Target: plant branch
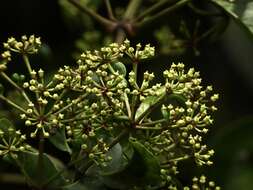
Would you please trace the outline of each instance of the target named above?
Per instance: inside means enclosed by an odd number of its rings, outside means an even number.
[[[94,11],[90,9],[84,5],[82,5],[76,0],[68,0],[69,2],[81,11],[95,19],[95,20],[103,25],[107,26],[108,27],[116,25],[114,24],[116,23],[112,21],[106,18],[105,18]]]
[[[116,18],[114,16],[111,5],[110,0],[104,0],[104,4],[105,3],[108,14],[108,17],[112,20],[116,20]]]
[[[169,1],[171,0],[161,0],[159,1],[150,7],[148,8],[144,11],[138,16],[136,16],[138,17],[134,19],[134,22],[140,21],[150,14],[158,9]]]
[[[142,0],[131,0],[129,4],[128,5],[123,18],[126,20],[128,20],[132,19],[135,15],[135,14],[142,2]]]
[[[10,78],[3,72],[0,73],[3,78],[7,81],[18,90],[28,103],[31,103],[31,101],[23,89],[19,86]],[[19,109],[16,104],[12,102],[8,99],[6,97],[5,101],[19,110],[20,110],[20,106]],[[38,112],[34,106],[34,110],[37,115],[38,113]],[[3,100],[3,97],[2,98]],[[7,100],[9,101],[6,101]]]
[[[25,54],[23,54],[23,59],[26,66],[30,75],[31,75],[32,69],[27,55]]]
[[[142,123],[141,126],[148,126],[157,124],[167,122],[167,120],[165,119],[161,119],[159,120],[151,121],[147,123]]]
[[[120,28],[118,28],[117,31],[116,35],[115,42],[120,44],[124,41],[126,37],[126,33],[124,29]]]
[[[141,27],[145,25],[147,25],[151,23],[155,20],[159,18],[176,10],[183,7],[184,6],[192,0],[181,0],[171,6],[161,11],[155,15],[152,16],[142,21],[136,23],[137,28],[138,27]]]
[[[201,9],[197,7],[192,3],[189,3],[188,5],[190,9],[191,7],[192,11],[193,11],[197,14],[201,15],[202,16],[223,16],[219,13],[217,13],[209,12],[205,10]]]
[[[0,99],[1,99],[7,103],[8,104],[20,111],[26,114],[29,114],[25,111],[27,110],[25,110],[21,107],[13,102],[7,98],[1,95],[0,94]]]

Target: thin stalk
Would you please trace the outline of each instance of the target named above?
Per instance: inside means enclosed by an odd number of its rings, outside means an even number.
[[[18,90],[21,91],[23,90],[12,80],[12,79],[8,77],[9,76],[4,73],[5,72],[0,72],[1,76],[14,87]]]
[[[133,18],[135,15],[135,14],[139,8],[140,4],[141,6],[142,0],[131,0],[127,7],[127,8],[123,17],[125,20],[129,20]]]
[[[171,0],[161,0],[159,1],[150,7],[148,8],[144,11],[138,16],[134,19],[134,22],[140,21],[150,14],[152,13],[161,7],[169,1]]]
[[[181,8],[191,1],[192,0],[181,0],[171,6],[165,9],[150,17],[144,20],[137,23],[136,24],[137,27],[142,27],[142,26],[150,24],[157,19],[158,19],[163,16],[170,13],[174,12],[174,11],[179,9],[180,8]]]
[[[100,15],[94,11],[90,9],[86,6],[85,5],[81,5],[79,1],[77,0],[68,0],[68,1],[81,11],[90,16],[97,21],[103,25],[107,26],[108,27],[115,25],[116,24],[112,21]]]
[[[167,168],[172,166],[168,163],[182,161],[190,158],[190,156],[188,155],[184,155],[186,156],[171,159],[167,162],[166,163],[162,163],[161,167],[163,168]]]
[[[25,54],[23,54],[23,59],[26,66],[28,70],[31,77],[32,79],[32,73],[31,75],[32,71],[32,70],[30,62],[28,56]],[[39,95],[37,91],[35,92],[37,100],[39,99]],[[40,104],[39,106],[39,110],[41,110]]]
[[[112,9],[111,5],[110,0],[104,0],[104,4],[105,3],[108,15],[108,17],[112,20],[116,20],[114,15]]]
[[[132,19],[135,15],[139,8],[141,4],[142,0],[131,0],[129,3],[123,16],[123,20],[126,21],[128,21]],[[126,32],[124,28],[119,27],[116,32],[116,36],[115,41],[117,43],[121,43],[125,40],[126,36]]]
[[[161,127],[151,127],[139,126],[134,127],[137,129],[144,130],[160,130],[163,128]]]
[[[134,95],[132,96],[131,107],[131,121],[134,121],[135,112],[136,112],[135,108],[138,101],[138,99],[136,95]],[[134,76],[135,84],[137,89],[139,89],[139,87],[137,83],[138,66],[138,61],[133,61],[133,66],[132,64],[133,68],[133,71],[135,75]]]
[[[211,34],[216,31],[216,29],[220,26],[217,24],[215,25],[208,30],[202,34],[201,35],[201,36],[196,39],[196,42],[198,42],[209,36]]]
[[[146,123],[142,123],[141,126],[146,126],[155,125],[155,124],[167,122],[167,120],[165,119],[161,119],[159,120],[153,121]]]
[[[215,13],[209,12],[205,10],[201,9],[197,7],[192,3],[189,3],[188,5],[195,13],[200,15],[203,16],[221,16],[221,14],[219,13]]]
[[[7,98],[1,95],[0,94],[0,99],[1,99],[7,103],[8,104],[20,111],[26,114],[29,114],[25,111],[27,110],[25,110],[21,107],[13,102]]]
[[[23,59],[26,66],[28,70],[29,74],[31,74],[32,70],[28,57],[26,54],[23,54]]]
[[[32,102],[31,101],[28,97],[27,95],[22,88],[17,85],[12,79],[7,76],[9,75],[7,75],[3,72],[0,73],[2,77],[6,80],[19,91],[21,92],[21,93],[28,103]]]
[[[58,103],[63,97],[66,93],[67,91],[65,88],[61,93],[57,100],[53,103],[52,107]],[[53,109],[51,109],[47,114],[46,116],[51,115],[49,114],[53,113]]]
[[[131,111],[131,110],[128,97],[126,93],[124,93],[124,97],[126,98],[124,98],[127,110],[128,116],[130,118],[131,118],[131,114],[132,116]]]
[[[55,114],[56,115],[64,111],[73,105],[74,103],[71,102],[71,103],[65,106],[53,114]],[[80,96],[77,101],[76,103],[77,103],[87,96],[87,94],[83,94],[85,95]],[[47,113],[46,117],[47,116],[52,113],[51,112]]]

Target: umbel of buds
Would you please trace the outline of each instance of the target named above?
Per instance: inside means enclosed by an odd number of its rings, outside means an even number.
[[[17,131],[10,129],[6,132],[0,131],[1,138],[0,155],[15,154],[19,151],[30,151],[24,145],[25,135],[31,138],[38,138],[41,144],[46,138],[58,148],[71,154],[71,160],[82,160],[85,164],[75,165],[82,175],[88,170],[90,166],[95,165],[100,168],[107,167],[115,159],[110,151],[117,145],[123,150],[130,146],[132,141],[138,142],[147,153],[158,162],[158,176],[162,181],[163,186],[173,190],[178,188],[173,180],[179,172],[178,163],[184,160],[191,159],[199,166],[214,164],[211,159],[214,153],[203,141],[204,136],[209,130],[209,126],[214,122],[210,114],[217,110],[215,103],[218,98],[218,94],[214,94],[212,86],[202,86],[200,74],[192,68],[186,69],[183,63],[173,64],[163,72],[164,82],[155,84],[152,80],[156,77],[154,73],[147,71],[141,77],[137,76],[139,66],[144,59],[151,59],[155,53],[155,48],[149,45],[138,44],[133,48],[127,39],[121,44],[113,43],[98,50],[84,52],[79,58],[75,67],[65,66],[61,67],[48,82],[45,82],[45,72],[41,69],[33,69],[27,55],[37,53],[41,45],[40,38],[33,36],[28,37],[23,36],[20,42],[11,37],[3,46],[7,49],[2,55],[3,62],[0,66],[0,76],[19,92],[25,103],[20,105],[7,98],[4,93],[0,94],[0,100],[18,110],[21,119],[29,130],[21,129]],[[5,72],[8,66],[6,62],[11,61],[11,52],[21,54],[28,71],[28,78],[17,74],[15,78],[22,78],[21,82],[13,81]],[[200,179],[194,178],[192,189],[202,189],[204,184],[210,189],[220,189],[212,182],[206,183],[204,175]],[[127,70],[124,62],[132,63]],[[185,186],[185,190],[190,189]],[[142,78],[141,82],[138,78]]]

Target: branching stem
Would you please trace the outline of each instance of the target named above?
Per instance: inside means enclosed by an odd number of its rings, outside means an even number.
[[[90,16],[98,22],[107,27],[110,27],[116,25],[116,23],[106,18],[105,18],[94,11],[90,9],[84,5],[82,5],[78,2],[80,1],[74,0],[68,0],[68,1],[81,11]]]

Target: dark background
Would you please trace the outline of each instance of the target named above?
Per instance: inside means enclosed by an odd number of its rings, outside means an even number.
[[[187,66],[192,66],[201,71],[201,75],[205,84],[213,84],[215,90],[220,94],[220,98],[218,107],[219,109],[215,115],[215,123],[207,139],[211,145],[216,151],[214,168],[208,169],[208,175],[215,179],[225,189],[234,190],[232,189],[249,190],[253,188],[253,113],[252,109],[253,85],[253,38],[240,29],[233,21],[230,21],[229,26],[223,34],[215,41],[202,44],[200,48],[200,56],[187,55],[179,57],[172,57],[162,56],[155,59],[155,63],[143,67],[143,69],[158,70],[154,68],[164,68],[163,63],[170,64],[170,61],[183,61]],[[61,9],[56,0],[7,0],[0,2],[0,41],[5,42],[9,36],[19,37],[24,34],[34,34],[41,36],[42,40],[47,46],[37,60],[41,65],[45,69],[53,70],[62,64],[71,65],[75,63],[72,54],[75,49],[74,43],[86,28],[72,26],[66,23],[62,14]],[[22,67],[17,63],[11,63],[10,67],[14,70],[22,72]],[[140,35],[140,40],[145,42],[154,41],[154,39]],[[190,169],[185,175],[195,173],[195,169]],[[128,1],[122,1],[123,4]]]

